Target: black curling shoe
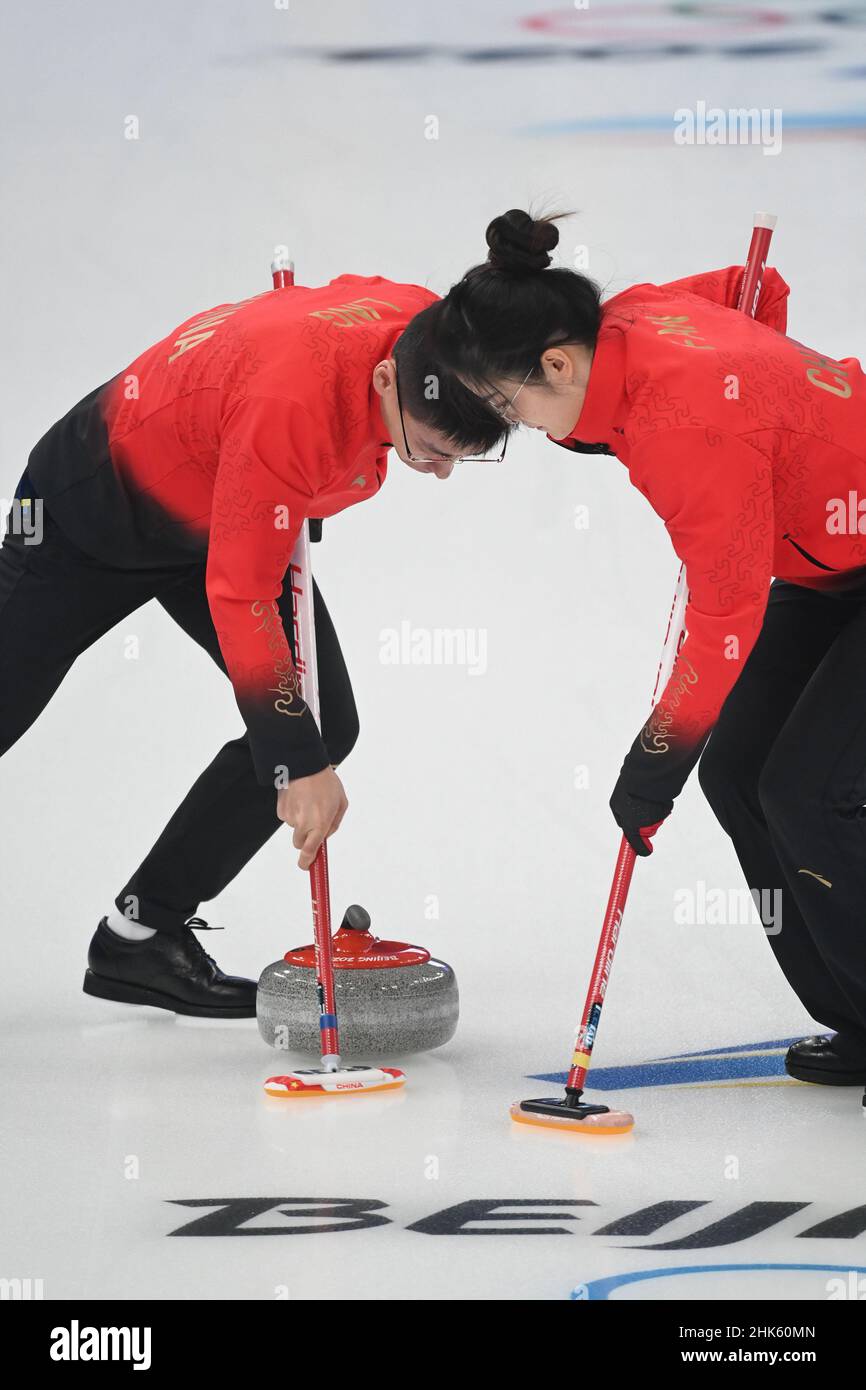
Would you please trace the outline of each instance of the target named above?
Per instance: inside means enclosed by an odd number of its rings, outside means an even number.
[[[866,1056],[858,1061],[855,1055],[840,1055],[836,1048],[836,1037],[813,1036],[804,1039],[789,1047],[785,1059],[785,1068],[788,1074],[798,1080],[819,1084],[840,1086],[853,1085],[866,1085]]]
[[[129,941],[112,932],[103,917],[90,943],[83,992],[108,1000],[157,1007],[184,1015],[217,1018],[253,1018],[256,1014],[256,981],[224,975],[195,936],[191,927],[206,928],[207,923],[192,917],[177,934],[161,932],[143,941]]]

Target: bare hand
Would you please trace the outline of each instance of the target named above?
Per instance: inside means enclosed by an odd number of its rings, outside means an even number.
[[[323,841],[336,832],[348,807],[348,802],[341,780],[329,766],[318,773],[291,781],[288,787],[279,791],[277,797],[278,818],[294,828],[293,846],[300,851],[298,863],[301,869],[309,869]]]

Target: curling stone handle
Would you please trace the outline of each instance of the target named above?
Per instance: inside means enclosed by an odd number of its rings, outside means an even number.
[[[341,923],[341,929],[347,929],[360,932],[369,932],[371,925],[371,916],[360,904],[353,904],[347,908]]]

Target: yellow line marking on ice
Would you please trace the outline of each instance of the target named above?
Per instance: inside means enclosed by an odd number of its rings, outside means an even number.
[[[739,1080],[712,1082],[679,1083],[678,1089],[695,1089],[699,1088],[708,1089],[733,1088],[752,1086],[780,1086],[804,1084],[797,1081],[792,1078],[770,1078],[762,1080]],[[673,1089],[678,1083],[672,1083]]]

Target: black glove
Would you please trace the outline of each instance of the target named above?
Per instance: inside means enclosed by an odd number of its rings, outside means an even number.
[[[654,850],[649,840],[673,809],[673,800],[655,801],[634,795],[625,789],[622,774],[617,782],[609,803],[615,820],[637,855],[643,857],[650,855]]]

